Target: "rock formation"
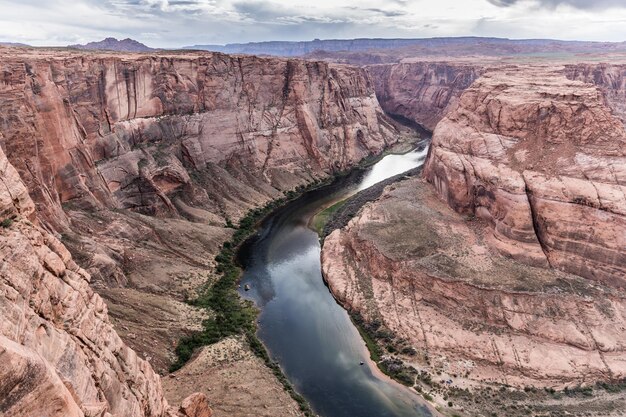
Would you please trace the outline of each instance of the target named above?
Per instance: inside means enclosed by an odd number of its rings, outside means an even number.
[[[611,109],[614,115],[626,124],[626,101],[624,98],[626,94],[626,65],[622,64],[591,64],[568,64],[564,66],[564,73],[567,78],[572,80],[576,80],[595,85],[603,94],[607,104]]]
[[[105,303],[89,286],[90,276],[74,262],[65,247],[51,234],[36,225],[35,207],[17,172],[0,150],[0,211],[3,221],[0,231],[0,313],[2,320],[0,327],[0,411],[4,417],[44,415],[65,416],[100,416],[106,414],[116,416],[161,416],[166,414],[168,407],[161,390],[160,380],[148,363],[140,358],[123,343],[109,322]]]
[[[182,403],[180,408],[180,412],[186,417],[212,417],[212,411],[208,404],[208,401],[205,394],[200,393],[195,393],[184,399]]]
[[[378,323],[390,333],[398,351],[405,347],[417,349],[420,360],[409,356],[411,363],[430,372],[438,371],[460,384],[466,376],[475,381],[500,383],[520,387],[528,385],[562,387],[626,376],[624,333],[626,298],[619,291],[567,273],[528,265],[503,257],[489,247],[491,229],[487,222],[453,213],[430,186],[421,179],[409,179],[388,187],[376,202],[366,204],[345,228],[336,230],[325,239],[322,254],[323,273],[335,297],[347,308],[362,315],[368,323]]]
[[[602,92],[593,85],[567,79],[561,71],[537,67],[511,67],[487,72],[462,94],[458,107],[441,121],[434,132],[431,152],[425,168],[425,176],[455,210],[487,219],[494,227],[493,244],[503,253],[531,264],[549,266],[616,286],[626,286],[626,185],[626,132],[623,124],[607,106]]]
[[[0,195],[0,213],[7,227],[0,229],[2,261],[0,309],[5,320],[2,325],[2,363],[0,389],[0,410],[10,416],[38,412],[30,387],[41,382],[60,415],[160,416],[170,412],[152,366],[165,373],[179,336],[198,327],[204,315],[181,301],[205,282],[212,270],[214,256],[233,231],[224,225],[284,193],[349,168],[397,139],[398,131],[380,108],[365,70],[322,63],[213,54],[123,55],[32,50],[0,49],[0,139],[4,188]],[[194,397],[181,411],[189,416],[195,409],[207,416],[204,400]],[[107,306],[91,287],[107,298],[116,331],[109,320]],[[141,357],[123,343],[116,330]],[[81,268],[72,259],[65,245],[72,251]]]
[[[348,308],[363,315],[367,323],[380,325],[391,331],[397,344],[407,343],[429,358],[419,366],[484,382],[497,382],[520,387],[528,384],[560,387],[626,377],[624,335],[626,300],[621,291],[626,284],[626,135],[620,98],[624,92],[621,66],[585,65],[562,67],[500,65],[486,70],[457,99],[435,128],[423,179],[410,179],[388,187],[379,200],[365,205],[347,226],[328,235],[323,246],[323,271],[333,293]],[[387,103],[402,109],[402,101],[390,94]],[[414,121],[422,122],[420,112],[413,112]],[[380,65],[386,81],[390,69]],[[406,108],[419,109],[415,102]]]
[[[382,108],[389,114],[399,115],[419,123],[427,129],[432,131],[440,120],[453,108],[462,92],[470,86],[483,70],[480,66],[472,64],[441,62],[417,62],[383,65],[373,65],[366,67],[371,76],[374,83],[376,93]]]
[[[350,166],[366,156],[379,151],[394,138],[395,132],[380,110],[369,80],[363,70],[321,63],[250,57],[233,57],[220,54],[122,57],[72,54],[38,56],[34,54],[3,56],[3,70],[0,82],[3,146],[30,190],[44,221],[56,227],[68,223],[61,204],[71,204],[83,208],[124,208],[151,215],[192,216],[174,196],[183,189],[195,207],[205,208],[219,216],[229,215],[237,217],[258,201],[274,197],[280,192]],[[210,177],[223,177],[221,186],[228,187],[228,180],[238,183],[218,200],[212,194],[219,185],[211,184],[203,190],[190,177],[199,171],[210,172]]]

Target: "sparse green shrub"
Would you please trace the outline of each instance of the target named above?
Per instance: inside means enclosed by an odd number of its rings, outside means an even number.
[[[255,336],[257,316],[258,312],[251,301],[243,300],[237,291],[237,285],[242,271],[236,263],[237,249],[247,238],[253,234],[260,221],[271,212],[289,200],[281,198],[269,202],[263,207],[250,210],[240,221],[236,228],[230,219],[226,218],[226,226],[236,230],[230,241],[224,243],[220,252],[215,258],[217,264],[216,271],[220,276],[212,286],[206,286],[194,300],[189,300],[189,304],[207,309],[213,312],[212,317],[203,321],[203,330],[181,338],[175,350],[177,357],[176,361],[170,366],[170,372],[178,370],[190,359],[197,348],[216,343],[225,338],[235,335],[245,335],[252,351],[266,363],[291,396],[298,404],[305,417],[314,417],[315,415],[304,398],[295,391],[278,366],[270,358],[261,342]],[[291,200],[304,192],[323,183],[317,181],[309,187],[301,187],[296,191],[288,193]]]
[[[13,219],[11,218],[7,218],[0,222],[0,227],[5,228],[9,228],[13,223]]]

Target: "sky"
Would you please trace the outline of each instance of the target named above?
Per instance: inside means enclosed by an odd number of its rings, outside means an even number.
[[[234,0],[0,0],[0,41],[20,42],[38,46],[58,46],[99,40],[111,36],[119,39],[130,37],[153,47],[178,47],[190,45],[276,40],[346,39],[363,37],[410,38],[456,36],[489,36],[513,38],[545,38],[571,40],[626,41],[626,0],[302,0],[280,1]]]

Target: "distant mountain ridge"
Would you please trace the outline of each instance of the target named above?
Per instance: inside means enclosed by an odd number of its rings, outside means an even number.
[[[340,51],[360,51],[378,48],[399,48],[412,45],[418,42],[418,39],[405,39],[361,38],[359,39],[337,39],[323,40],[317,39],[310,41],[273,41],[242,43],[234,43],[223,45],[196,45],[183,47],[183,49],[188,49],[207,50],[216,52],[250,54],[260,54],[286,56],[298,56],[305,55],[312,52],[322,50],[331,52]]]
[[[0,46],[13,47],[30,47],[30,45],[22,43],[14,42],[0,42]]]
[[[96,42],[92,42],[82,45],[81,44],[69,45],[68,48],[71,48],[83,50],[105,50],[125,52],[148,52],[156,50],[149,47],[142,43],[132,39],[128,38],[122,40],[118,40],[112,37],[108,37],[101,41]]]
[[[185,49],[205,50],[225,53],[286,56],[302,56],[316,53],[321,51],[328,52],[362,52],[376,50],[412,50],[420,53],[437,55],[451,51],[456,55],[462,54],[467,46],[471,46],[473,53],[490,55],[534,53],[544,51],[583,52],[602,52],[626,51],[626,44],[622,42],[567,41],[544,39],[517,39],[482,37],[440,37],[438,38],[398,38],[394,39],[374,38],[314,40],[310,41],[276,41],[241,43],[235,43],[223,45],[198,45],[182,47]]]

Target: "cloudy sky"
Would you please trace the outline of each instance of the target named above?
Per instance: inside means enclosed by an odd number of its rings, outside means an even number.
[[[545,38],[614,41],[626,41],[626,0],[320,0],[261,1],[255,0],[0,0],[0,41],[22,42],[34,45],[63,45],[98,40],[110,36],[121,38],[131,37],[154,47],[174,47],[197,44],[217,44],[269,40],[308,40],[319,38],[464,36],[468,35],[519,38]]]

